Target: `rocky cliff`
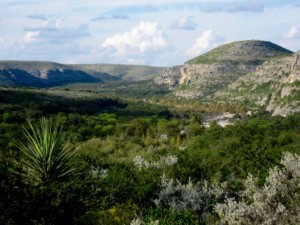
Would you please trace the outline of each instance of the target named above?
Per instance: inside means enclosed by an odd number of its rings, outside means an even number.
[[[207,53],[193,59],[184,64],[180,69],[181,74],[178,88],[174,91],[175,96],[187,98],[202,98],[211,99],[216,91],[222,89],[236,80],[241,77],[256,70],[257,67],[267,60],[276,57],[290,55],[292,52],[270,42],[260,41],[242,41],[238,42],[235,42],[223,45]]]
[[[299,104],[300,98],[299,86],[300,82],[300,57],[299,52],[294,54],[290,51],[270,42],[250,40],[252,41],[245,41],[235,42],[223,45],[207,53],[193,59],[179,67],[167,69],[159,76],[154,79],[157,84],[168,84],[173,91],[173,95],[179,98],[196,99],[207,101],[222,102],[232,102],[242,104],[246,104],[250,108],[254,108],[262,107],[276,115],[277,114],[283,115],[295,112],[300,110]]]
[[[214,96],[215,99],[220,101],[239,102],[247,102],[248,105],[254,107],[263,107],[268,111],[272,112],[273,115],[284,115],[300,111],[300,52],[293,55],[270,60],[257,67],[256,71],[248,74],[240,78],[235,82],[231,83],[226,89],[216,92]]]
[[[159,75],[154,78],[154,82],[159,85],[165,84],[166,85],[169,87],[169,90],[173,90],[179,83],[179,81],[181,77],[181,66],[176,66],[168,68],[167,68],[160,73]]]

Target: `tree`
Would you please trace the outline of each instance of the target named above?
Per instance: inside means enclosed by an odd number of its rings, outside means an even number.
[[[65,176],[71,173],[73,170],[69,164],[69,162],[74,154],[74,147],[69,144],[65,145],[62,136],[62,127],[55,121],[51,119],[41,118],[38,124],[34,125],[28,120],[28,128],[23,127],[24,134],[26,141],[24,142],[18,142],[17,145],[22,154],[21,159],[19,163],[22,169],[22,174],[27,181],[31,181],[37,184],[47,183],[48,182]]]

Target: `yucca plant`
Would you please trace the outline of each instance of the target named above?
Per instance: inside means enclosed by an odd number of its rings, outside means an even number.
[[[18,142],[17,145],[22,154],[20,161],[20,163],[22,170],[22,174],[26,180],[39,184],[48,182],[65,176],[71,173],[74,169],[68,164],[74,153],[74,147],[69,144],[65,145],[62,136],[62,128],[56,121],[42,117],[37,125],[33,125],[28,119],[28,128],[23,127],[25,138],[25,142]]]

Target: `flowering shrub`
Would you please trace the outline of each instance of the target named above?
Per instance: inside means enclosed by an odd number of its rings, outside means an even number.
[[[269,225],[300,224],[300,156],[289,153],[285,153],[281,161],[283,168],[281,169],[277,167],[269,170],[269,175],[266,179],[265,185],[261,187],[257,185],[258,178],[253,177],[250,173],[244,184],[246,189],[239,194],[240,200],[238,201],[232,198],[227,198],[223,204],[217,204],[214,209],[220,218],[220,224],[237,225],[247,224],[258,225],[258,224]]]
[[[165,167],[166,166],[172,166],[176,164],[178,160],[177,156],[176,156],[169,154],[165,157],[161,157],[160,160],[152,162],[149,162],[139,155],[134,158],[134,164],[138,169],[143,170],[141,169],[155,168],[160,169]]]
[[[204,217],[206,213],[210,212],[217,200],[222,197],[223,193],[223,189],[214,185],[210,184],[206,181],[199,183],[193,184],[191,180],[186,184],[182,184],[171,179],[166,179],[164,175],[162,178],[162,189],[159,194],[158,199],[154,199],[155,205],[170,208],[175,211],[181,211],[192,210],[197,213],[198,217]]]
[[[143,222],[142,220],[138,218],[139,219],[133,219],[130,224],[131,225],[159,225],[159,221],[158,220],[154,221],[151,221],[148,223]]]

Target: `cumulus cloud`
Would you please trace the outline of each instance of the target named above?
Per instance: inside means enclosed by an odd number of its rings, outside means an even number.
[[[168,47],[168,43],[166,39],[163,34],[163,31],[159,27],[158,23],[142,21],[138,26],[134,27],[128,32],[120,34],[116,34],[112,36],[107,38],[102,44],[102,53],[112,57],[117,60],[128,63],[137,62],[142,63],[146,63],[152,55],[154,53],[156,53]]]
[[[293,39],[294,38],[300,38],[300,32],[299,27],[295,26],[292,26],[289,31],[285,32],[284,35],[285,38]]]
[[[224,42],[224,38],[221,36],[215,31],[211,29],[210,30],[204,31],[201,36],[202,37],[199,37],[193,45],[187,52],[188,55],[195,56],[199,55],[219,45]]]
[[[29,31],[31,32],[27,32],[21,39],[20,42],[24,44],[30,43],[35,41],[39,35],[39,31]]]
[[[180,29],[189,30],[193,30],[197,27],[197,23],[194,21],[192,17],[188,17],[184,16],[179,18],[171,24],[170,28],[173,29]]]

